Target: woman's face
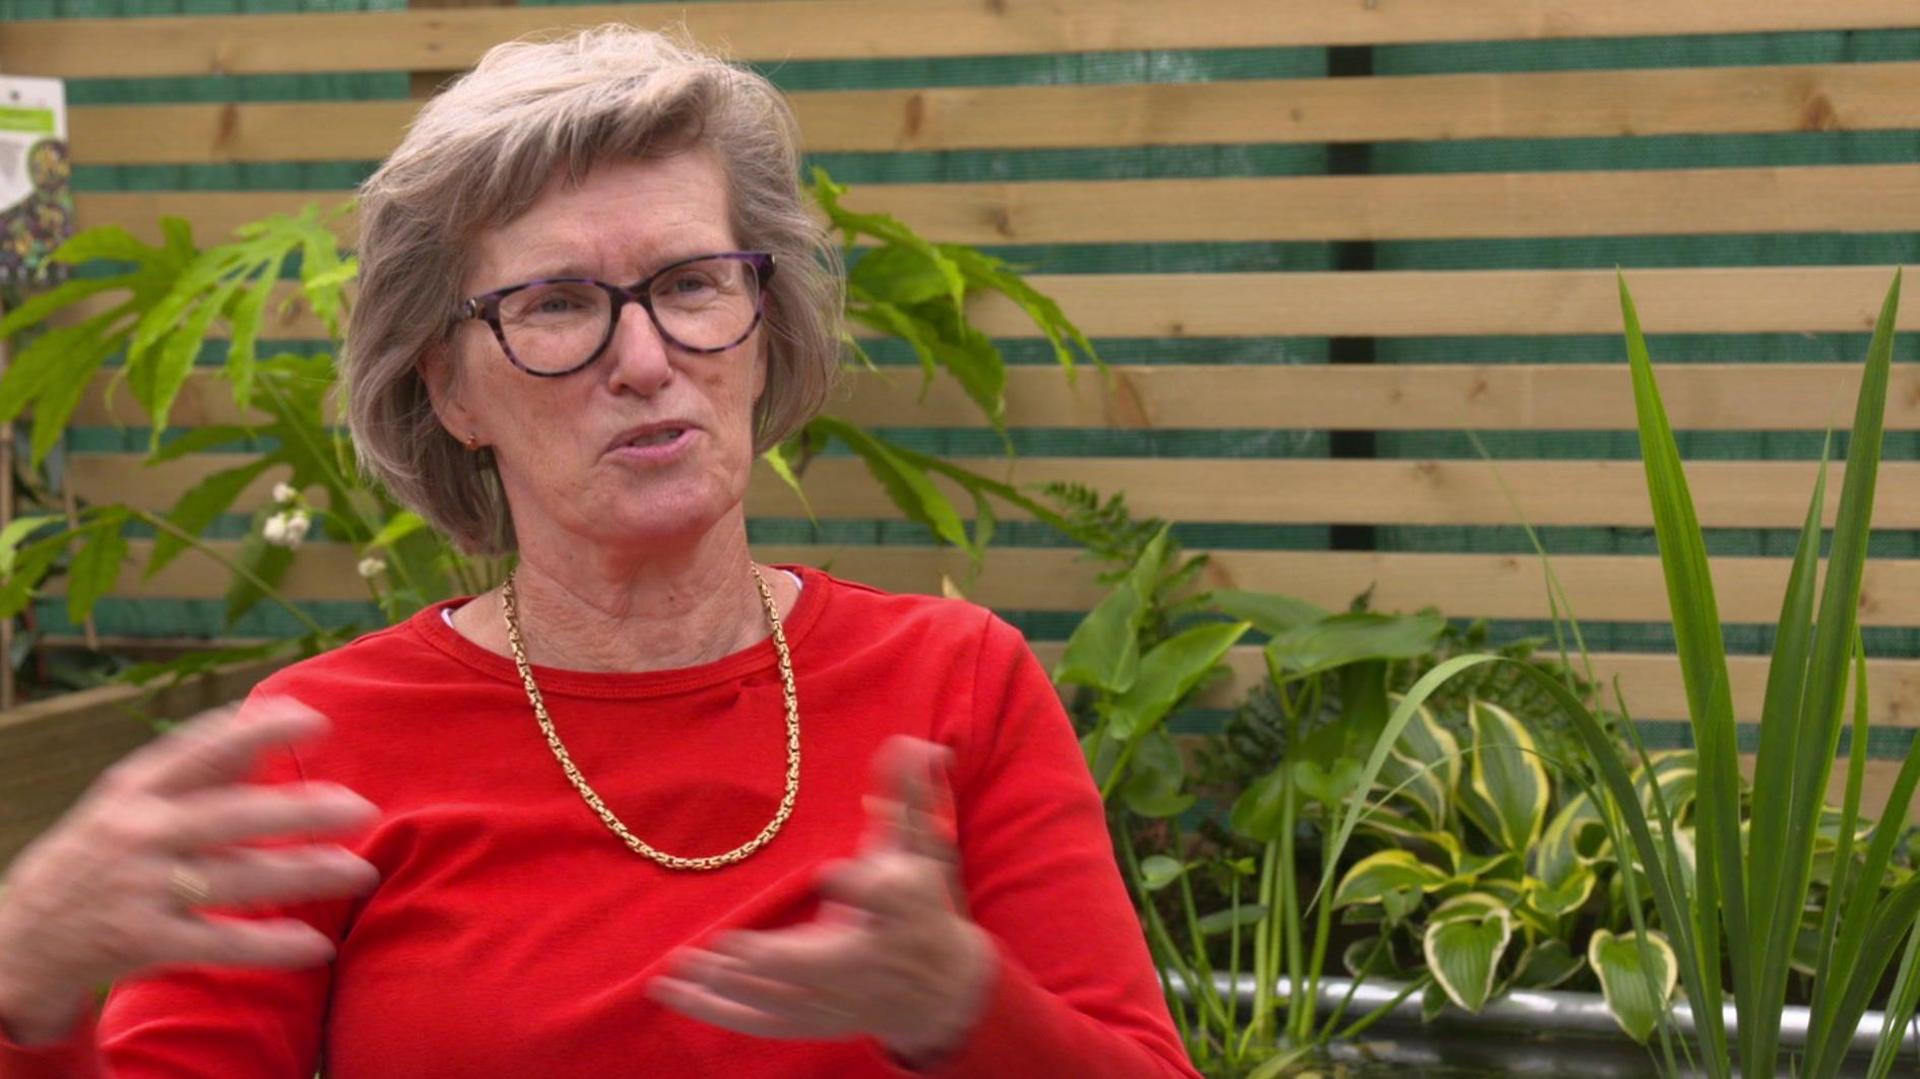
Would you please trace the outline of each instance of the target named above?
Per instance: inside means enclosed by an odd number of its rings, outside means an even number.
[[[752,464],[752,416],[767,377],[763,328],[721,353],[695,353],[665,341],[637,302],[625,305],[605,351],[584,369],[556,377],[535,377],[513,366],[484,320],[463,321],[454,338],[455,379],[429,359],[426,372],[442,422],[463,443],[471,435],[494,452],[523,552],[544,546],[579,557],[634,554],[701,537],[741,505]],[[690,152],[663,159],[600,165],[577,186],[555,181],[521,217],[480,237],[462,296],[473,296],[536,279],[582,276],[628,286],[683,258],[738,249],[729,220],[724,173],[710,154]],[[569,310],[566,301],[547,300],[528,319]]]

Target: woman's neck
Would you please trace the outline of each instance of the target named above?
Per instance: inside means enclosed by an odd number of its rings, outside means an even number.
[[[625,672],[671,669],[705,664],[749,646],[769,635],[765,607],[752,575],[743,522],[737,520],[682,548],[648,551],[645,558],[554,556],[537,546],[523,550],[514,578],[518,619],[529,662],[564,669]],[[499,588],[454,612],[453,627],[475,643],[504,656],[509,653]],[[786,575],[761,570],[783,617],[791,607],[798,591]]]

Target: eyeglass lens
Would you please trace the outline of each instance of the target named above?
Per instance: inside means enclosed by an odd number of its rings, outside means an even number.
[[[500,329],[519,364],[534,371],[562,372],[585,364],[608,338],[614,320],[613,301],[607,289],[590,282],[550,282],[530,286],[502,298],[499,305]],[[669,269],[649,281],[648,294],[656,327],[673,342],[687,348],[713,350],[735,345],[751,329],[759,308],[759,281],[750,263],[730,257],[695,261]]]

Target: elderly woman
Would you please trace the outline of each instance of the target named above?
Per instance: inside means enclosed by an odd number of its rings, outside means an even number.
[[[0,1075],[437,1076],[511,1075],[1190,1075],[1114,864],[1099,800],[1050,683],[1014,629],[965,602],[885,594],[806,567],[757,565],[749,554],[742,501],[754,455],[794,430],[823,402],[837,365],[839,285],[831,246],[797,190],[796,126],[778,94],[760,77],[650,34],[611,27],[553,43],[504,45],[428,106],[361,196],[362,281],[345,359],[351,427],[365,465],[398,496],[472,551],[516,556],[516,568],[495,592],[447,603],[269,678],[239,713],[199,720],[122,762],[12,868],[0,919]],[[118,982],[97,1019],[89,994]]]

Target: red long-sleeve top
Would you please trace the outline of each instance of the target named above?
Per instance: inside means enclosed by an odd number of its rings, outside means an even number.
[[[938,1074],[1002,1077],[1191,1076],[1114,861],[1099,800],[1059,700],[1019,633],[983,609],[962,602],[885,593],[794,566],[805,584],[787,623],[802,719],[803,775],[795,813],[778,837],[742,863],[714,872],[672,872],[628,851],[568,784],[539,731],[512,662],[459,637],[435,605],[404,623],[278,673],[256,691],[297,697],[334,721],[325,740],[282,752],[264,766],[261,781],[328,780],[351,786],[384,810],[379,825],[352,845],[382,873],[367,898],[290,908],[338,942],[332,965],[300,972],[191,968],[125,981],[68,1043],[29,1052],[0,1040],[0,1077],[55,1075],[283,1077],[604,1075],[842,1077],[901,1075],[875,1041],[768,1041],[702,1024],[650,1001],[644,987],[674,949],[728,928],[775,928],[815,913],[817,868],[858,851],[874,752],[890,734],[910,734],[950,746],[961,871],[970,914],[996,941],[999,970],[982,1018]],[[679,854],[719,853],[756,834],[774,814],[785,776],[783,698],[770,641],[706,665],[633,675],[535,669],[551,714],[575,761],[617,814],[654,847]]]

